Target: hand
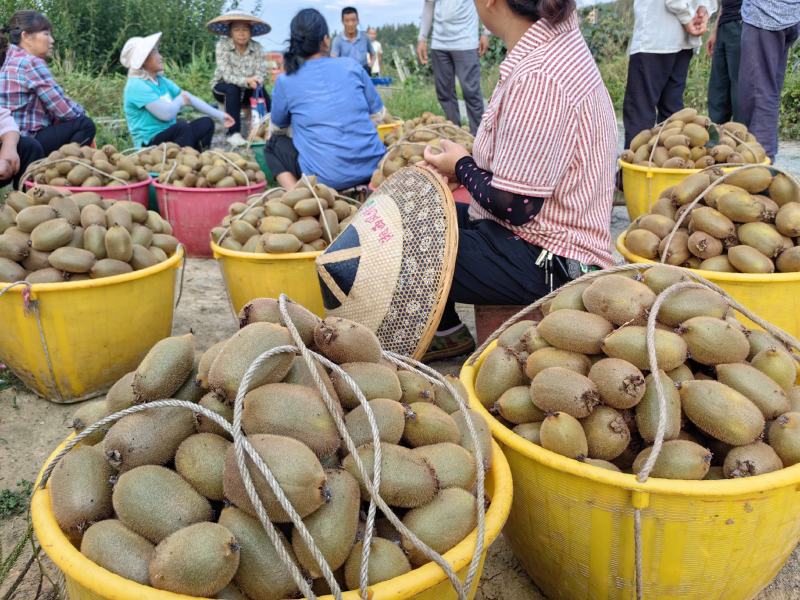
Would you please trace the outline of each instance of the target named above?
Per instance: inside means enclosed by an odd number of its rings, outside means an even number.
[[[453,179],[455,175],[455,167],[457,162],[462,158],[470,155],[465,147],[444,138],[441,142],[442,153],[435,154],[430,146],[426,146],[423,156],[426,162],[432,166],[443,176],[449,179]]]
[[[188,93],[184,91],[184,92],[180,93],[183,100],[183,105],[188,107],[191,103],[191,101]]]
[[[16,174],[20,168],[20,159],[16,148],[4,147],[0,152],[0,159],[8,162],[12,171],[12,174]]]
[[[419,60],[421,64],[426,65],[428,64],[428,49],[426,40],[419,40],[417,47],[417,55]]]
[[[489,37],[485,35],[481,35],[479,41],[479,55],[480,57],[484,56],[489,49],[490,42]]]
[[[714,45],[715,47],[717,33],[716,28],[711,34],[708,39],[706,45],[706,49],[709,56],[713,56]]]
[[[235,122],[234,118],[230,115],[226,113],[225,114],[223,124],[226,129],[232,128],[235,123]]]
[[[246,83],[249,88],[254,89],[259,85],[259,82],[257,77],[251,77],[246,79]]]
[[[9,161],[3,158],[0,158],[0,180],[8,180],[12,178],[15,173]]]
[[[696,18],[691,21],[683,26],[686,32],[693,36],[698,36],[703,35],[704,31],[698,23]]]

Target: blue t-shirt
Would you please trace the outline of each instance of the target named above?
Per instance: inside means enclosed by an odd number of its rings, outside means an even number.
[[[157,76],[157,83],[138,77],[129,77],[124,90],[124,108],[129,130],[136,146],[140,147],[148,143],[160,132],[175,124],[176,120],[163,121],[158,119],[145,108],[147,104],[163,99],[169,103],[181,93],[181,89],[171,80],[162,76]]]
[[[375,56],[370,39],[365,32],[357,32],[356,38],[352,41],[343,33],[334,38],[330,54],[334,57],[350,57],[362,66],[368,65],[367,54]]]
[[[384,154],[386,149],[378,136],[376,128],[369,117],[383,108],[382,101],[364,68],[351,59],[326,57],[307,61],[295,74],[278,76],[273,92],[271,118],[273,124],[282,128],[292,125],[293,141],[299,155],[299,163],[303,173],[317,176],[322,183],[339,190],[367,182]]]

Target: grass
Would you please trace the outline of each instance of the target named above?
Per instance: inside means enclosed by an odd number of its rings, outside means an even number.
[[[21,514],[27,510],[32,492],[33,488],[33,482],[23,479],[16,483],[16,489],[11,489],[7,488],[0,490],[0,520],[7,519]]]

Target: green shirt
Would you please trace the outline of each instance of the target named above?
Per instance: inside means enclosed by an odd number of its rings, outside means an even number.
[[[124,108],[129,130],[136,146],[140,147],[146,145],[159,133],[176,123],[176,119],[165,121],[159,120],[144,107],[148,104],[162,99],[169,102],[181,94],[181,90],[174,82],[167,78],[159,75],[156,82],[137,77],[129,77],[124,90]]]

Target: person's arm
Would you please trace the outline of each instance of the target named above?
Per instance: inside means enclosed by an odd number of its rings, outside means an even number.
[[[716,41],[719,24],[721,19],[723,11],[723,7],[721,5],[716,20],[713,30],[709,36],[706,46],[707,52],[710,57],[713,53],[713,51]]]
[[[19,171],[20,165],[20,160],[17,149],[18,144],[20,137],[19,129],[8,109],[0,109],[0,180],[7,180],[11,178]]]
[[[270,115],[272,126],[279,129],[287,128],[290,124],[290,114],[283,84],[283,78],[287,76],[285,74],[277,79],[273,92],[272,99],[272,107]]]
[[[363,85],[365,98],[366,99],[369,112],[373,120],[379,116],[382,118],[385,113],[384,105],[380,96],[370,78],[369,74],[362,68],[358,73]]]
[[[331,45],[331,49],[330,56],[335,58],[340,56],[340,49],[339,47],[341,39],[341,35],[337,35],[333,40]]]
[[[145,104],[144,107],[149,113],[159,120],[166,122],[174,120],[180,111],[186,103],[186,99],[180,95],[170,101],[159,99]]]
[[[188,92],[184,91],[181,93],[184,94],[189,101],[189,105],[196,110],[222,123],[225,122],[227,115],[226,113],[210,105],[201,99]]]
[[[237,86],[243,88],[248,87],[247,79],[248,75],[245,73],[238,72],[236,68],[231,64],[231,55],[230,51],[226,49],[227,44],[224,44],[224,40],[220,40],[216,45],[215,54],[218,71],[222,76],[223,81]]]
[[[70,121],[85,115],[83,107],[66,96],[63,90],[55,81],[45,63],[41,61],[37,64],[33,64],[28,73],[28,81],[48,113],[57,121]]]
[[[433,0],[425,0],[421,17],[417,48],[417,55],[421,64],[426,65],[428,62],[428,54],[427,39],[430,34],[433,22],[434,10],[434,5]]]

